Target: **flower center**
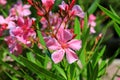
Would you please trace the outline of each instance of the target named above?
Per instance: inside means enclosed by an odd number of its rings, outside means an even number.
[[[61,47],[64,49],[68,47],[69,46],[65,43],[61,43]]]

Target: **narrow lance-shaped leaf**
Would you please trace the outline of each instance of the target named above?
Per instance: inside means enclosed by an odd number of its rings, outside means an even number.
[[[67,80],[66,74],[65,73],[63,69],[57,65],[54,65],[55,69]]]
[[[43,46],[45,47],[46,45],[42,35],[38,25],[37,26],[37,33],[40,41]]]
[[[115,58],[120,54],[120,47],[109,60],[108,63],[108,65],[112,63]]]
[[[114,23],[114,28],[120,38],[120,26],[119,28],[118,24]]]
[[[16,70],[8,64],[0,60],[0,62],[2,65],[3,66],[17,74],[21,76],[24,76],[21,72]]]
[[[38,75],[40,75],[44,76],[53,80],[66,80],[60,76],[57,75],[49,71],[48,71],[45,69],[41,67],[40,67],[34,63],[21,56],[19,57],[19,61],[21,61],[25,66],[26,67],[30,70]]]
[[[93,4],[92,4],[88,10],[89,15],[90,14],[93,14],[97,8],[99,6],[96,4],[100,2],[100,0],[94,0]]]
[[[98,53],[95,53],[93,57],[93,67],[95,67],[98,62],[103,55],[105,51],[106,47],[104,46],[102,50]]]
[[[98,4],[99,8],[107,15],[115,21],[120,24],[120,17],[118,17],[118,16],[114,14],[110,11]]]
[[[80,39],[80,32],[81,34],[80,27],[80,22],[78,18],[76,16],[75,20],[74,33],[77,34],[76,39]]]

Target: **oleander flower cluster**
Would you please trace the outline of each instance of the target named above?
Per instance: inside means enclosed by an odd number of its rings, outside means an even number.
[[[41,24],[39,31],[41,31],[45,42],[47,47],[51,53],[51,59],[52,59],[54,63],[58,63],[62,61],[64,57],[65,56],[67,60],[70,64],[78,60],[78,55],[77,57],[76,51],[81,49],[82,45],[82,40],[76,38],[77,35],[74,32],[74,21],[76,17],[79,19],[80,25],[79,27],[83,28],[84,26],[84,17],[85,13],[80,6],[75,4],[75,0],[73,0],[69,3],[67,3],[64,1],[60,2],[62,3],[58,5],[59,9],[58,12],[53,12],[52,9],[55,3],[55,0],[44,0],[38,1],[32,0],[28,0],[26,1],[30,4],[23,4],[21,0],[18,0],[18,2],[12,6],[10,10],[9,9],[9,14],[6,18],[2,15],[0,15],[0,36],[4,36],[5,37],[4,41],[5,40],[9,48],[10,52],[16,55],[22,54],[24,47],[22,46],[26,46],[30,48],[31,48],[34,43],[37,43],[38,34],[37,34],[35,26],[36,26],[36,22],[35,24],[36,19],[30,17],[31,13],[30,8],[31,6],[35,8],[37,13],[35,14],[40,17],[39,23]],[[90,33],[95,33],[95,29],[94,28],[96,25],[95,21],[96,17],[94,15],[90,15],[89,18],[88,25],[90,28]],[[0,0],[0,4],[5,5],[6,2],[1,2],[4,0]],[[41,43],[39,43],[40,45],[40,49],[43,49]],[[6,31],[8,31],[8,34],[6,34]]]
[[[36,33],[34,29],[33,27],[32,29],[33,21],[34,23],[34,18],[30,18],[29,16],[31,13],[30,9],[29,11],[30,5],[27,4],[23,5],[21,0],[19,0],[16,5],[15,3],[12,8],[9,10],[9,14],[5,19],[4,16],[0,15],[0,36],[5,36],[5,39],[3,39],[7,42],[10,52],[11,53],[15,53],[13,54],[17,55],[21,54],[23,49],[23,45],[27,45],[25,46],[31,47],[32,45],[32,39],[33,41],[36,37]],[[6,31],[8,31],[8,36],[6,33],[5,35]]]

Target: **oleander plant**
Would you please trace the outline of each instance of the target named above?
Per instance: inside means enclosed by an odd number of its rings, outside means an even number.
[[[119,46],[120,48],[120,42],[118,42],[118,48],[114,51],[112,56],[108,57],[107,58],[106,54],[110,55],[107,43],[110,39],[114,37],[114,33],[116,33],[118,40],[120,36],[120,19],[119,14],[114,10],[118,10],[113,6],[108,5],[107,7],[103,5],[102,1],[98,0],[0,0],[0,80],[103,80],[103,76],[106,74],[106,70],[109,66],[115,59],[119,55],[120,51]],[[119,79],[120,75],[113,75],[112,80],[116,77]],[[112,29],[115,32],[111,32]],[[108,2],[104,3],[105,4]],[[112,44],[114,43],[109,43]]]

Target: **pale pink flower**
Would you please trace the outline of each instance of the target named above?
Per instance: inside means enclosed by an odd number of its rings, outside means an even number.
[[[64,11],[68,13],[70,17],[79,16],[77,17],[84,18],[84,13],[82,9],[79,5],[74,5],[75,1],[73,0],[72,1],[72,3],[70,5],[66,4],[63,0],[60,6],[59,4],[59,8]]]
[[[8,2],[6,0],[0,0],[0,5],[4,5]]]
[[[31,47],[32,43],[32,41],[35,41],[36,36],[36,32],[34,30],[31,26],[32,26],[32,18],[31,20],[28,16],[27,18],[19,17],[17,21],[16,22],[16,26],[9,29],[9,32],[10,36],[6,37],[5,36],[5,41],[6,41],[10,50],[10,53],[15,53],[13,54],[18,55],[22,53],[22,46],[23,44],[29,47]]]
[[[10,30],[10,35],[16,37],[16,39],[24,44],[28,45],[29,47],[31,44],[31,38],[34,39],[36,38],[36,34],[33,28],[31,28],[32,24],[32,20],[29,18],[25,19],[21,17],[18,19],[17,25],[18,26],[11,29]]]
[[[14,7],[10,9],[10,15],[19,16],[29,16],[31,13],[31,11],[29,10],[31,6],[27,4],[23,5],[21,0],[19,0],[18,3],[13,6]]]
[[[90,33],[95,33],[96,32],[94,28],[96,25],[96,21],[95,23],[96,17],[96,15],[95,17],[92,13],[89,17],[88,24],[90,27]]]
[[[2,36],[2,34],[3,34],[5,30],[10,29],[10,28],[15,26],[15,23],[13,22],[11,17],[9,16],[6,18],[4,18],[1,14],[0,17],[0,21],[1,19],[0,24],[0,36]]]
[[[5,18],[1,15],[0,14],[0,18],[1,22],[0,20],[0,25],[5,24],[7,24],[7,28],[10,28],[15,26],[15,21],[14,23],[12,17],[9,16]]]
[[[42,4],[47,12],[51,9],[53,5],[55,0],[42,0]]]
[[[19,43],[15,37],[9,36],[7,37],[5,37],[5,41],[7,42],[9,49],[10,53],[15,53],[13,54],[18,55],[22,53],[22,47],[20,43]]]
[[[48,24],[47,20],[43,17],[40,19],[40,23],[42,24],[42,30],[46,29],[48,25]]]
[[[89,17],[88,21],[88,25],[90,28],[90,32],[91,34],[96,32],[94,28],[95,28],[96,24],[95,19],[96,21],[96,18],[92,13]],[[81,22],[80,25],[81,29],[83,29],[84,25],[84,20],[79,21]]]
[[[84,14],[85,14],[82,9],[79,5],[74,5],[71,11],[70,12],[70,16],[77,16],[81,18],[84,18]]]
[[[66,4],[63,0],[60,6],[59,4],[59,7],[60,9],[66,11],[64,10],[68,10],[69,7],[68,4]]]
[[[60,63],[58,62],[62,61],[63,58],[66,52],[66,56],[67,60],[70,64],[76,61],[77,59],[78,61],[78,58],[76,54],[73,50],[79,50],[81,47],[81,41],[80,40],[72,39],[73,37],[72,33],[68,30],[66,29],[60,28],[60,29],[56,35],[56,38],[50,38],[50,37],[45,39],[46,42],[49,49],[51,50],[55,50],[56,51],[52,53],[52,60],[56,63]]]
[[[50,22],[50,24],[49,26],[48,22],[45,17],[42,17],[40,21],[42,25],[42,30],[46,29],[48,26],[54,27],[52,28],[57,29],[60,25],[62,21],[62,20],[59,15],[60,14],[55,13],[57,14],[53,14],[51,11],[49,14],[49,18],[48,18]]]

